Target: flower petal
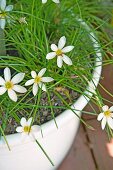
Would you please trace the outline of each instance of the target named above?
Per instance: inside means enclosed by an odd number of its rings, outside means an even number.
[[[27,125],[27,123],[26,118],[22,117],[20,121],[21,126],[23,127]]]
[[[11,81],[14,83],[12,84],[18,84],[19,83],[24,79],[25,73],[19,73],[17,74],[13,77]]]
[[[16,128],[16,130],[18,133],[22,133],[23,131],[23,127],[20,126]]]
[[[37,75],[35,71],[31,71],[31,74],[32,78],[35,78]]]
[[[46,59],[51,60],[49,59],[53,59],[56,55],[56,53],[55,52],[51,52],[46,55]]]
[[[8,95],[11,100],[15,102],[17,101],[17,97],[16,93],[12,90],[8,90]]]
[[[42,68],[38,74],[39,77],[42,77],[46,71],[46,68],[43,68],[43,70]]]
[[[4,70],[4,75],[5,81],[10,81],[11,79],[11,73],[9,68],[7,66]]]
[[[45,84],[41,83],[39,83],[39,87],[44,91],[46,92],[47,91],[46,88]]]
[[[1,77],[0,78],[0,85],[4,85],[5,84],[5,80]]]
[[[5,9],[6,12],[12,11],[13,9],[13,5],[8,5]]]
[[[41,131],[39,130],[41,129],[40,126],[36,125],[35,125],[32,126],[32,131],[35,132]]]
[[[28,133],[23,132],[21,135],[21,141],[22,143],[28,140],[29,136],[28,137]]]
[[[27,124],[29,127],[31,125],[33,118],[32,117],[28,119]]]
[[[104,115],[104,113],[100,113],[97,118],[98,121],[101,121],[103,119]]]
[[[25,86],[28,86],[33,84],[34,83],[34,79],[32,79],[28,80],[25,84]]]
[[[48,1],[46,0],[42,0],[42,3],[46,3]]]
[[[54,80],[53,78],[49,77],[42,77],[41,81],[44,82],[50,82]]]
[[[102,107],[102,109],[104,112],[108,110],[110,108],[106,105]]]
[[[64,36],[62,37],[61,37],[58,43],[58,49],[61,49],[65,46],[66,42],[66,37]]]
[[[3,29],[5,28],[6,20],[4,19],[0,19],[0,28]]]
[[[29,137],[32,142],[36,141],[36,140],[35,136],[33,132],[30,132],[29,135]]]
[[[60,1],[58,0],[51,0],[56,3],[60,3]]]
[[[64,53],[67,53],[73,50],[74,46],[68,46],[62,49],[63,54]]]
[[[113,107],[112,105],[109,109],[112,113],[113,111]]]
[[[33,94],[35,97],[38,91],[38,85],[35,83],[34,82],[32,93],[33,91]]]
[[[13,90],[19,93],[26,93],[27,91],[25,87],[18,85],[14,85]]]
[[[63,63],[62,56],[58,56],[57,59],[57,65],[60,69],[61,68]]]
[[[105,116],[102,120],[101,125],[103,131],[106,125],[106,118]]]
[[[54,44],[51,45],[51,50],[55,52],[56,51],[58,50],[58,47]]]
[[[0,95],[3,95],[7,90],[5,87],[0,87]]]
[[[110,117],[108,117],[107,120],[107,122],[110,128],[113,129],[113,119]]]
[[[4,11],[6,6],[6,0],[1,0],[0,3],[0,7],[2,11]]]
[[[71,59],[67,56],[63,54],[62,60],[68,65],[72,65],[72,63]]]

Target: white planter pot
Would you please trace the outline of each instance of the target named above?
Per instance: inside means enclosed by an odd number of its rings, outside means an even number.
[[[26,143],[21,143],[20,140],[20,134],[18,134],[10,135],[6,136],[9,144],[11,148],[11,151],[9,151],[5,142],[3,138],[0,140],[0,170],[53,170],[57,169],[57,168],[64,158],[68,152],[72,144],[78,129],[79,123],[80,122],[77,116],[70,110],[66,110],[66,111],[57,117],[56,116],[56,121],[58,125],[59,128],[57,129],[53,120],[42,125],[43,137],[42,139],[42,137],[40,132],[39,132],[35,134],[39,142],[45,150],[56,166],[52,166],[42,151],[35,142],[29,141],[24,142]],[[87,104],[92,96],[93,92],[94,93],[99,81],[101,75],[102,63],[102,56],[100,51],[98,41],[97,43],[96,38],[92,32],[90,32],[90,37],[93,43],[95,51],[96,51],[96,56],[95,54],[96,60],[95,65],[96,65],[95,69],[93,73],[93,78],[88,87],[86,91],[86,92],[90,97],[79,96],[81,97],[73,104],[72,109],[76,108],[77,111],[76,112],[79,116],[81,115],[81,111]],[[79,20],[84,27],[90,31],[89,27],[85,23],[80,20]]]

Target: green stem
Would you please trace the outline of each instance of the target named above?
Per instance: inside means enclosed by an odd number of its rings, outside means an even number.
[[[54,165],[54,164],[50,158],[42,147],[40,143],[36,140],[36,142],[43,152],[52,165],[53,167]]]
[[[3,130],[1,126],[0,125],[0,130],[3,136],[6,143],[9,150],[10,152],[11,150],[7,140]]]
[[[6,56],[6,52],[5,41],[5,37],[3,29],[0,28],[0,56]]]
[[[58,126],[56,121],[55,116],[52,105],[50,95],[47,89],[48,99],[48,100],[50,104],[51,113],[54,120],[55,124],[58,130]]]

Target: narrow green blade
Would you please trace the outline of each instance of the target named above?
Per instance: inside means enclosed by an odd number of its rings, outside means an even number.
[[[0,27],[0,56],[6,56],[6,51],[5,44],[5,40],[4,29],[3,31]]]

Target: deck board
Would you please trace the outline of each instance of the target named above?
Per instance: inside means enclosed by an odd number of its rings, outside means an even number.
[[[96,120],[89,120],[88,123],[91,124],[94,128],[95,126],[95,131],[92,132],[91,130],[87,129],[86,129],[88,133],[89,139],[91,143],[92,147],[96,162],[98,166],[98,170],[113,170],[113,158],[111,158],[108,154],[107,148],[106,145],[107,141],[108,143],[108,138],[106,133],[104,132],[106,131],[102,131],[100,125],[100,123]]]
[[[85,134],[85,132],[82,126],[82,124],[79,129],[79,132],[76,137],[75,141],[71,150],[69,154],[62,165],[61,166],[58,170],[95,170],[95,165],[91,154],[90,149],[88,145],[87,140]]]
[[[89,129],[85,127],[86,128],[82,128],[85,126],[81,125],[80,126],[80,127],[71,150],[69,154],[62,164],[58,170],[113,170],[113,158],[111,158],[108,154],[108,152],[106,146],[107,141],[108,143],[108,138],[106,132],[101,130],[100,122],[99,122],[95,119],[90,119],[92,120],[87,120],[87,123],[94,127],[95,129],[93,132]]]

